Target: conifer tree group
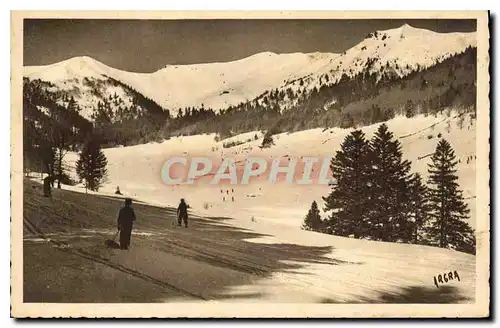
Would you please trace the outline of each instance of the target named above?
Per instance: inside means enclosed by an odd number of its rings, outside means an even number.
[[[409,212],[409,208],[410,186],[409,182],[411,178],[410,171],[410,163],[402,158],[401,146],[398,140],[393,140],[393,135],[388,129],[386,125],[382,123],[370,143],[370,148],[367,155],[371,164],[368,168],[369,182],[370,182],[371,206],[370,217],[371,221],[370,228],[373,238],[377,240],[394,241],[407,241],[409,238],[408,234],[409,230],[407,217]]]
[[[326,223],[327,232],[337,235],[344,236],[354,235],[355,238],[359,238],[365,235],[365,231],[368,227],[370,216],[370,203],[369,180],[368,176],[369,172],[369,145],[362,131],[356,130],[347,136],[341,147],[341,151],[337,152],[331,163],[331,168],[332,176],[337,179],[337,186],[325,200],[326,204],[325,210],[333,210],[332,214]]]
[[[457,182],[458,178],[456,174],[456,165],[458,162],[450,143],[443,139],[441,139],[438,144],[435,152],[431,158],[432,162],[428,166],[429,177],[428,181],[430,185],[429,192],[430,209],[429,216],[433,223],[429,228],[429,234],[432,239],[431,242],[436,245],[443,248],[453,248],[462,251],[471,253],[475,253],[475,241],[474,232],[465,221],[469,216],[470,211],[464,201],[462,193]]]
[[[313,201],[310,209],[304,220],[304,223],[302,227],[305,230],[309,230],[313,231],[322,232],[323,230],[323,222],[321,219],[320,212],[317,205],[316,201]]]
[[[98,141],[91,139],[86,142],[80,154],[76,164],[76,172],[80,179],[80,182],[83,181],[86,189],[94,191],[98,191],[107,173],[107,160]]]
[[[429,197],[429,189],[423,182],[420,173],[415,173],[415,174],[410,182],[410,188],[411,192],[409,202],[409,210],[410,218],[413,222],[412,243],[417,244],[426,242],[425,235],[426,231],[425,227],[429,219],[430,208]]]
[[[304,221],[304,228],[341,236],[384,241],[431,245],[475,254],[475,239],[473,230],[466,221],[470,212],[457,182],[456,167],[458,162],[450,143],[442,138],[439,142],[429,164],[427,186],[419,173],[414,174],[410,173],[411,163],[403,158],[400,143],[388,129],[386,124],[381,124],[371,140],[367,140],[365,134],[360,130],[355,130],[345,137],[340,149],[331,160],[330,169],[337,182],[328,196],[323,198],[325,202],[325,211],[330,215],[322,221],[315,201]]]

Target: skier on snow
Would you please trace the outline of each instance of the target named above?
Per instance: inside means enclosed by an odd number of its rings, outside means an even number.
[[[187,229],[188,224],[188,220],[187,205],[184,199],[182,199],[181,198],[180,203],[177,209],[178,222],[178,226],[181,226],[181,222],[184,221],[184,224]]]
[[[43,193],[45,197],[51,197],[51,183],[53,183],[53,179],[49,176],[48,176],[44,178],[43,183]]]
[[[133,226],[133,222],[137,219],[134,211],[132,207],[131,208],[132,200],[128,197],[125,201],[125,206],[120,209],[119,215],[117,221],[118,229],[120,232],[120,249],[127,250],[130,245],[131,234]]]

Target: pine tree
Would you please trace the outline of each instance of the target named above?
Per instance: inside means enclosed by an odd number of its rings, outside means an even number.
[[[323,230],[323,222],[321,219],[320,213],[316,201],[312,201],[311,207],[306,216],[303,224],[302,229],[307,230],[322,232]]]
[[[261,146],[261,148],[266,148],[270,147],[274,144],[273,135],[271,131],[269,129],[264,136]]]
[[[346,114],[344,114],[341,119],[340,126],[342,128],[350,128],[354,126],[354,120],[352,116],[348,113]]]
[[[407,102],[405,106],[405,116],[409,118],[415,116],[415,107],[412,101],[411,100],[407,100]]]
[[[42,142],[39,147],[39,154],[40,160],[42,167],[42,173],[47,173],[52,179],[51,178],[52,184],[53,184],[55,172],[55,161],[56,154],[54,148],[47,142]]]
[[[66,108],[69,111],[78,111],[78,106],[73,96],[69,99],[69,100],[68,104]]]
[[[58,182],[57,187],[61,189],[61,180],[65,173],[63,164],[65,156],[69,150],[71,144],[73,144],[75,140],[75,136],[73,133],[70,112],[68,112],[66,108],[62,108],[58,106],[54,106],[52,110],[52,118],[54,119],[49,125],[48,132],[51,136],[52,142],[56,149],[55,163],[55,172]]]
[[[426,244],[427,242],[425,233],[426,231],[425,227],[429,217],[430,206],[429,205],[429,192],[427,186],[423,182],[419,173],[416,173],[411,180],[410,193],[410,206],[409,211],[412,218],[413,229],[412,234],[412,243],[417,244]]]
[[[327,232],[337,235],[344,236],[354,235],[355,238],[363,237],[369,229],[367,225],[369,218],[370,187],[367,183],[368,181],[371,150],[363,132],[360,130],[356,130],[347,135],[341,146],[341,150],[337,152],[330,165],[332,176],[337,179],[337,184],[332,186],[333,189],[329,196],[323,199],[326,201],[325,211],[332,211],[331,215],[326,221]]]
[[[442,138],[438,143],[434,153],[431,159],[432,163],[428,164],[429,179],[428,177],[429,188],[430,212],[431,226],[429,230],[430,235],[433,239],[434,243],[443,248],[450,248],[470,253],[475,253],[475,241],[474,232],[471,228],[464,220],[468,219],[470,211],[468,207],[464,201],[462,193],[457,182],[458,178],[456,174],[456,156],[449,142]]]
[[[384,115],[380,106],[376,105],[372,105],[371,116],[370,123],[373,124],[380,122],[382,122],[384,119]]]
[[[370,224],[371,228],[370,232],[372,239],[387,241],[411,241],[411,225],[409,219],[409,208],[410,192],[409,187],[411,175],[410,174],[410,162],[402,159],[402,154],[400,142],[393,139],[393,134],[388,129],[387,124],[381,124],[371,141],[372,160],[370,170],[370,176],[369,180],[372,185],[372,209],[370,215]]]
[[[107,159],[102,151],[99,143],[95,140],[89,140],[85,145],[79,156],[79,158],[76,164],[76,171],[81,181],[85,181],[85,187],[93,191],[97,191],[102,184],[103,180],[106,176],[107,172],[106,165],[107,167]]]

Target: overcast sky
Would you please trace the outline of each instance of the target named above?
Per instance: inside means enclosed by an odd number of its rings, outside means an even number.
[[[361,41],[370,32],[398,27],[406,23],[416,27],[429,29],[440,32],[468,32],[476,30],[476,20],[161,20],[103,20],[32,19],[24,21],[24,65],[46,65],[77,56],[90,56],[112,67],[128,71],[143,72],[152,72],[167,65],[230,61],[265,51],[280,53],[303,52],[330,52],[341,53]]]

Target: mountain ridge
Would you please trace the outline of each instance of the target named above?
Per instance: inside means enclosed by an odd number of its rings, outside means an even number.
[[[84,94],[82,84],[84,78],[102,80],[110,77],[127,85],[153,100],[166,109],[173,109],[204,106],[217,111],[255,99],[267,91],[285,89],[290,87],[295,91],[304,85],[303,89],[310,90],[323,84],[337,83],[344,74],[351,77],[364,71],[383,77],[389,75],[405,76],[415,70],[431,66],[436,62],[460,52],[469,46],[475,46],[475,32],[465,33],[440,33],[428,30],[415,28],[406,24],[398,28],[378,31],[368,34],[366,38],[341,54],[324,52],[279,54],[267,51],[233,61],[182,65],[168,65],[152,73],[128,72],[111,67],[87,56],[74,57],[61,62],[43,66],[28,66],[24,68],[24,76],[31,79],[39,79],[53,83],[61,90],[75,90],[75,101],[85,103],[83,107],[91,108],[98,102],[80,98],[78,94]]]

